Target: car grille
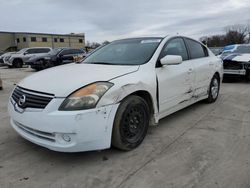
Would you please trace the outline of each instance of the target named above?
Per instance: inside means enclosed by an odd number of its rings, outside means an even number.
[[[23,108],[21,109],[29,108],[44,109],[54,97],[54,95],[52,94],[45,93],[34,91],[33,91],[19,87],[18,85],[14,90],[12,94],[12,99],[17,103],[18,107]],[[20,100],[23,96],[24,99],[21,103]]]
[[[229,61],[224,61],[224,65],[223,63],[224,67],[224,69],[236,70],[240,70],[244,69],[244,68],[243,64],[239,62]]]

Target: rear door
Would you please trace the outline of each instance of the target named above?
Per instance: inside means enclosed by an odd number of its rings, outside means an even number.
[[[200,43],[191,39],[189,39],[185,38],[186,45],[187,45],[191,60],[189,61],[191,61],[193,65],[195,78],[194,87],[194,97],[200,97],[206,95],[208,91],[208,87],[210,83],[212,77],[213,71],[213,66],[215,65],[215,61],[214,63],[211,57],[209,57],[209,56],[207,48]]]
[[[169,65],[158,67],[156,68],[156,72],[158,80],[159,94],[159,104],[160,116],[163,117],[171,109],[188,101],[192,98],[193,85],[194,81],[193,66],[192,61],[189,61],[188,53],[183,39],[179,37],[171,40],[167,42],[160,55],[159,60],[167,55],[181,55],[183,60],[182,64],[176,65]]]

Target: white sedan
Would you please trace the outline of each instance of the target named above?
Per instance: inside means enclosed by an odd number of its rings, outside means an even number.
[[[75,152],[105,149],[113,146],[122,150],[131,150],[140,145],[145,138],[149,125],[157,125],[158,121],[164,117],[199,101],[204,100],[210,103],[215,102],[218,97],[223,71],[221,60],[202,44],[190,38],[178,36],[170,36],[163,38],[159,37],[135,38],[115,41],[97,50],[80,63],[69,64],[36,73],[22,80],[15,88],[11,95],[8,107],[12,126],[22,137],[34,143],[56,151],[67,152]]]

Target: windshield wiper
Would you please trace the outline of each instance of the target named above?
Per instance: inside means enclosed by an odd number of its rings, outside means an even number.
[[[117,64],[105,62],[84,62],[82,63],[91,64],[95,64],[108,65],[117,65]]]

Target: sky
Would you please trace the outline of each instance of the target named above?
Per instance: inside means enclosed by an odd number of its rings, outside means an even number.
[[[86,41],[97,42],[110,41],[123,38],[145,36],[162,36],[178,34],[188,36],[197,39],[204,36],[223,33],[226,26],[237,24],[250,24],[250,0],[0,0],[0,31],[27,32],[52,33],[68,34],[69,33],[85,33]]]

